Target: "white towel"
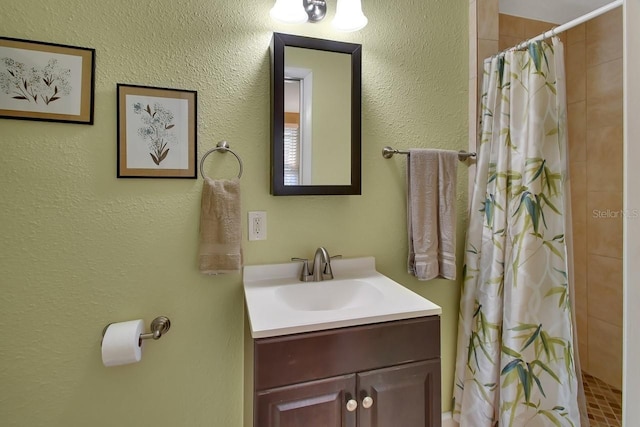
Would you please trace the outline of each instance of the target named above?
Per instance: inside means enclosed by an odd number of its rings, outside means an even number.
[[[202,273],[209,274],[217,274],[239,272],[242,266],[240,192],[239,180],[214,180],[208,177],[204,179],[202,192],[200,220],[199,268]]]
[[[411,149],[408,157],[407,170],[407,201],[409,254],[408,261],[408,272],[421,280],[429,280],[439,277],[455,281],[456,275],[456,184],[458,156],[457,152],[446,150]]]

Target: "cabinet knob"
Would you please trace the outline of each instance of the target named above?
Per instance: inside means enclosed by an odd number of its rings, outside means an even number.
[[[374,402],[373,398],[369,396],[368,396],[364,398],[362,402],[362,406],[366,409],[367,409],[371,408]]]
[[[355,399],[351,399],[347,402],[346,407],[347,411],[352,412],[356,410],[358,405],[357,401]]]

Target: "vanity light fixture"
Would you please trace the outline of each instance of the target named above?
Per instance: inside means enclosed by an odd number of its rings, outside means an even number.
[[[326,14],[327,5],[325,0],[277,0],[269,15],[274,19],[285,23],[296,24],[307,22],[313,23],[322,21]],[[362,7],[361,0],[337,0],[337,4],[335,16],[332,22],[332,26],[337,30],[347,32],[357,31],[367,25],[368,21],[362,11]]]
[[[306,12],[308,16],[308,21],[313,22],[318,22],[324,19],[326,12],[327,7],[325,0],[303,0],[303,5]]]

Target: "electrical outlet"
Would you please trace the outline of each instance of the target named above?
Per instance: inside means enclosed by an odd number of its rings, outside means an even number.
[[[266,211],[252,211],[248,213],[248,237],[249,241],[262,240],[267,240],[267,215]]]

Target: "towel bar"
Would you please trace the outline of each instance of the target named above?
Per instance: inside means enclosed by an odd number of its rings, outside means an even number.
[[[237,178],[241,178],[243,171],[243,164],[241,159],[234,151],[229,148],[229,143],[226,141],[220,141],[215,148],[211,149],[204,154],[200,162],[200,171],[202,178],[205,178],[204,169],[203,170],[204,161],[208,155],[214,152],[219,151],[223,153],[229,152],[235,156],[239,163],[239,173]]]
[[[394,154],[401,154],[408,155],[411,153],[408,151],[403,151],[395,149],[389,146],[385,146],[382,151],[382,156],[386,159],[392,158]],[[467,152],[461,149],[458,153],[458,157],[459,161],[464,161],[471,157],[476,157],[476,152]]]

